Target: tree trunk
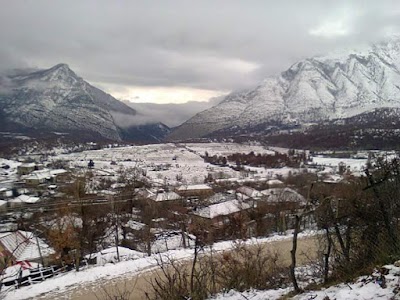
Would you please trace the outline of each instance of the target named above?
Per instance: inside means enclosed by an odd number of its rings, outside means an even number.
[[[328,244],[327,251],[324,255],[324,283],[327,283],[329,278],[329,258],[331,253],[332,245],[332,239],[329,232],[329,228],[326,228],[326,232],[327,240]]]
[[[195,242],[194,255],[191,272],[190,283],[190,290],[192,296],[194,293],[194,281],[195,269],[197,261],[199,248],[200,245],[197,237],[196,236]]]
[[[292,250],[290,251],[291,255],[291,257],[290,276],[296,293],[300,293],[302,291],[301,290],[298,285],[295,273],[296,263],[297,240],[298,233],[300,228],[300,221],[301,219],[299,215],[295,215],[295,227],[294,231],[293,238]]]
[[[184,223],[185,222],[181,222],[181,232],[182,238],[183,248],[187,249],[185,248],[187,248],[186,235],[186,227]]]

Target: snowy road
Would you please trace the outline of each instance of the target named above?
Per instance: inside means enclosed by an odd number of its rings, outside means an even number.
[[[126,287],[125,286],[132,288],[131,300],[145,299],[145,291],[148,291],[150,287],[150,282],[155,276],[155,272],[159,270],[152,265],[134,272],[130,272],[113,278],[105,277],[98,280],[74,285],[58,291],[54,290],[45,294],[36,296],[34,299],[64,299],[87,300],[97,300],[101,293],[101,289],[112,290],[115,285],[122,290]],[[261,240],[264,247],[273,253],[279,253],[281,265],[289,266],[290,262],[290,250],[292,246],[291,236],[286,236],[279,240],[270,239]],[[305,235],[298,240],[298,264],[307,264],[311,258],[315,257],[317,250],[317,239],[309,235]],[[217,250],[219,246],[223,250],[227,250],[230,248],[222,244],[216,246]],[[190,259],[191,253],[187,252],[186,258],[182,255],[182,259]],[[13,297],[8,297],[5,299],[17,299]]]

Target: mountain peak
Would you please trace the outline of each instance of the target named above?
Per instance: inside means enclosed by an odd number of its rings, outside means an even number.
[[[75,139],[75,133],[79,132],[77,139],[90,137],[114,140],[123,140],[158,141],[168,133],[168,129],[160,128],[158,123],[142,125],[142,121],[136,116],[136,111],[115,99],[111,96],[92,86],[72,71],[67,64],[61,63],[47,69],[36,70],[30,73],[26,70],[15,76],[9,76],[7,84],[13,88],[7,88],[7,93],[0,93],[0,127],[25,132],[27,128],[45,133],[56,131],[60,132],[73,133]]]
[[[65,63],[60,63],[56,65],[49,69],[52,70],[62,69],[65,70],[72,70],[69,67],[69,65]]]
[[[362,45],[356,49],[346,49],[325,55],[307,58],[295,63],[288,69],[275,76],[269,77],[253,90],[241,93],[231,93],[220,104],[198,114],[174,130],[171,139],[202,137],[214,132],[220,132],[233,128],[237,131],[239,127],[246,131],[252,128],[261,128],[260,125],[271,126],[289,126],[293,124],[307,124],[336,119],[344,119],[385,107],[394,108],[400,107],[400,89],[398,85],[400,78],[400,39],[394,34],[385,41],[370,45]]]
[[[79,80],[80,78],[72,71],[68,65],[64,63],[60,63],[48,69],[42,71],[41,74],[41,78],[42,80],[54,82],[67,81],[75,82]]]
[[[64,73],[69,74],[71,73],[75,75],[75,74],[70,68],[68,64],[62,63],[60,63],[46,70],[49,73],[57,72],[58,73]]]

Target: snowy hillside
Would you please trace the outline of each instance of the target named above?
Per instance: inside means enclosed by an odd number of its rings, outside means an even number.
[[[142,125],[137,122],[138,115],[136,111],[102,91],[92,86],[74,73],[66,64],[59,64],[49,69],[32,72],[22,72],[6,76],[0,78],[0,114],[3,118],[0,122],[3,128],[7,130],[39,129],[44,131],[79,132],[95,134],[104,138],[115,140],[130,139],[135,139],[135,134],[142,140],[157,140],[165,134],[168,128],[161,124],[154,124],[151,134],[146,132],[148,125],[143,124],[144,128],[139,128],[138,125]]]
[[[386,42],[372,45],[368,48],[350,52],[310,58],[297,62],[288,69],[277,76],[265,79],[261,84],[254,89],[230,94],[218,105],[198,114],[179,127],[171,135],[171,139],[178,139],[203,136],[215,131],[234,127],[249,128],[262,124],[281,125],[312,123],[327,120],[350,117],[379,108],[394,107],[400,107],[400,37],[394,37]]]

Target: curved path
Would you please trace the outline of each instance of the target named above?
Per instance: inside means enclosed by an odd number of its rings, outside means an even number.
[[[49,300],[58,299],[89,300],[105,299],[103,294],[105,289],[111,293],[117,288],[122,291],[127,288],[133,290],[129,299],[136,300],[146,299],[145,294],[150,288],[150,281],[156,276],[155,273],[160,271],[156,266],[150,269],[143,270],[138,273],[132,274],[126,274],[123,276],[113,278],[109,280],[105,279],[100,279],[94,282],[88,282],[83,288],[83,285],[75,286],[70,287],[63,291],[58,292],[56,291],[50,292],[33,299]],[[298,265],[303,265],[308,263],[317,256],[318,244],[318,239],[314,236],[306,236],[298,239],[297,258]],[[262,244],[266,250],[279,254],[279,262],[284,266],[290,266],[290,251],[292,247],[292,239],[285,239],[285,240],[266,242]]]

